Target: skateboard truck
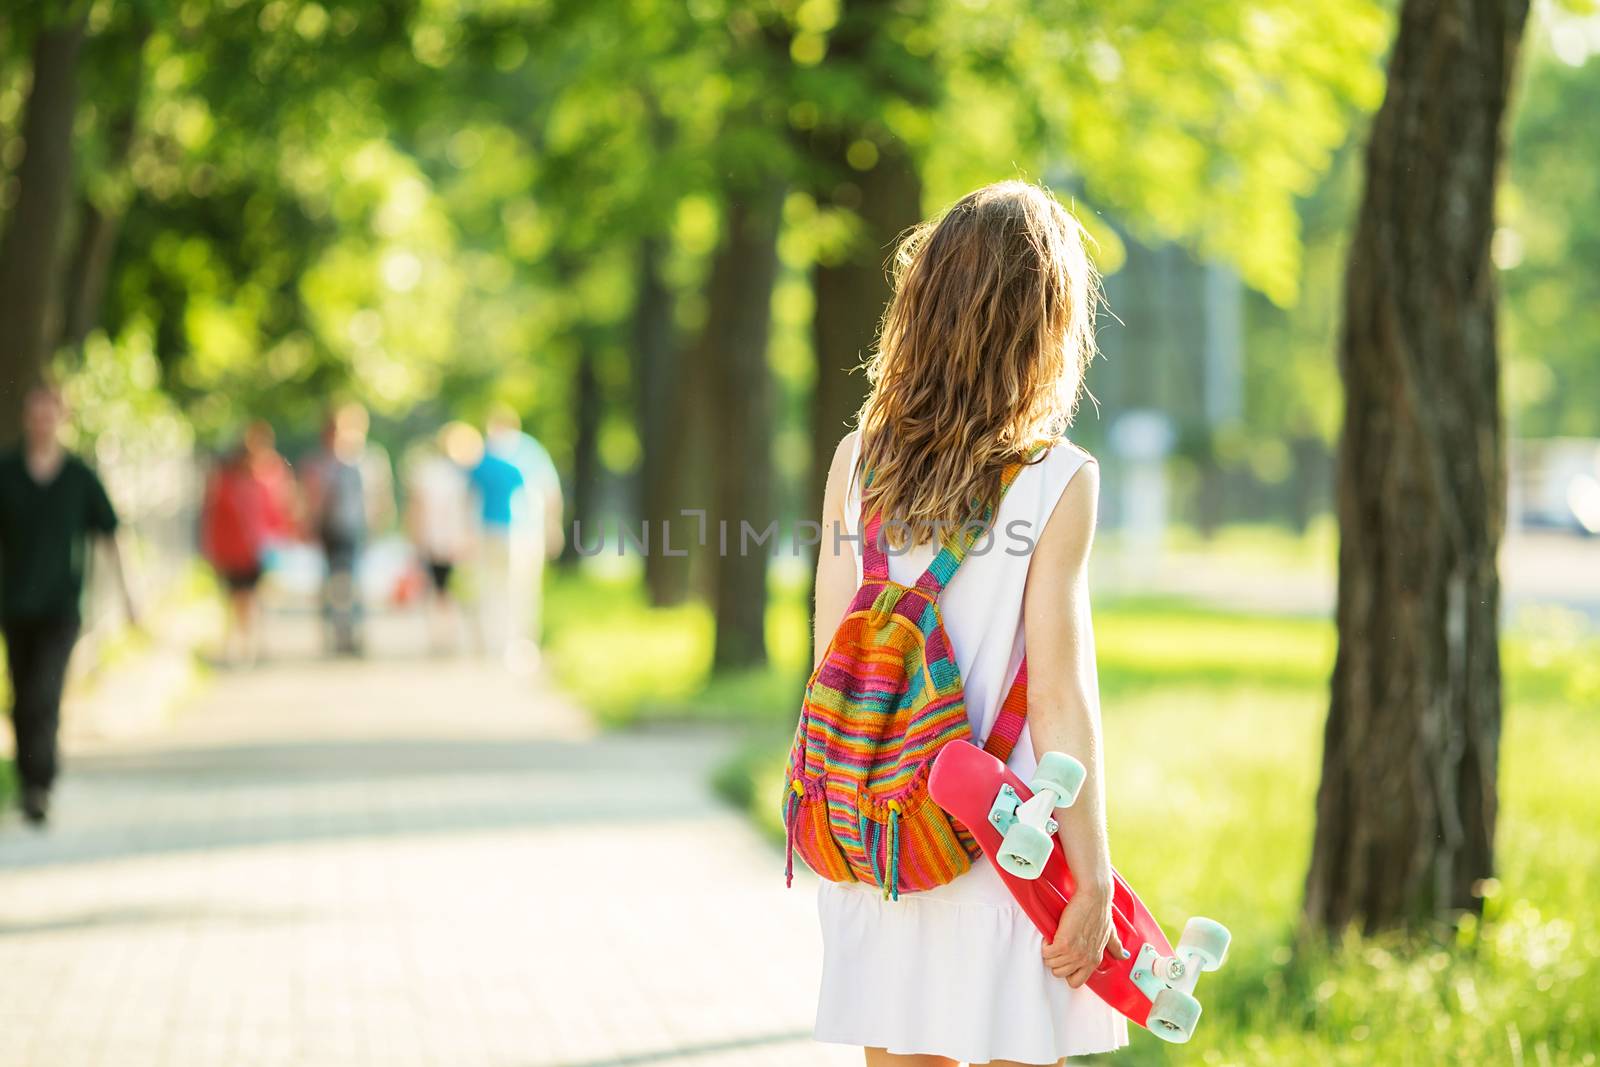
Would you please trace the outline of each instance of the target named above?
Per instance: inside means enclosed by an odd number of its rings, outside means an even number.
[[[1070,806],[1075,800],[1086,776],[1086,770],[1080,762],[1064,753],[1048,752],[1041,760],[1030,783],[1033,795],[1025,802],[1011,785],[1004,784],[992,805],[989,820],[1004,835],[1002,845],[995,858],[1001,868],[1012,875],[1031,880],[1039,877],[1054,845],[1054,837],[1059,827],[1052,813],[1057,808]]]
[[[1129,980],[1152,1002],[1146,1026],[1157,1037],[1172,1043],[1184,1043],[1191,1037],[1202,1009],[1193,992],[1201,972],[1217,970],[1225,961],[1231,937],[1226,928],[1209,919],[1197,917],[1189,920],[1172,956],[1163,956],[1148,942],[1142,945],[1129,973]]]
[[[1145,943],[1141,948],[1134,962],[1129,979],[1153,1002],[1161,991],[1170,987],[1173,982],[1181,978],[1186,970],[1184,963],[1175,957],[1160,957],[1152,944]]]
[[[1027,821],[1034,813],[1026,809],[1037,797],[1024,802],[1014,788],[1008,784],[1004,784],[997,793],[988,816],[988,821],[1003,835],[1009,832],[1012,826],[1021,821]],[[1045,832],[1053,835],[1058,831],[1058,825],[1055,819],[1047,815],[1044,821]]]

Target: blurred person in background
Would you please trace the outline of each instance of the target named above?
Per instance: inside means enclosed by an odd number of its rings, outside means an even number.
[[[450,585],[456,568],[472,547],[475,527],[470,471],[476,467],[483,454],[483,440],[476,430],[462,422],[452,422],[441,428],[435,440],[425,445],[408,469],[406,523],[409,536],[429,577],[428,613],[430,644],[437,650],[459,646],[462,615]]]
[[[478,588],[479,625],[486,653],[501,657],[509,668],[519,671],[530,670],[537,666],[536,649],[526,635],[527,605],[532,596],[530,579],[534,572],[532,543],[519,524],[520,498],[524,495],[526,484],[521,469],[487,444],[469,476],[480,526]]]
[[[0,457],[0,621],[3,625],[13,695],[12,718],[23,813],[30,823],[41,826],[48,817],[50,793],[58,770],[57,741],[61,697],[71,653],[79,633],[87,545],[91,539],[105,548],[130,624],[137,625],[137,613],[129,587],[118,537],[118,519],[100,479],[82,459],[66,451],[59,438],[67,413],[63,394],[51,384],[32,388],[24,400],[21,447]]]
[[[249,425],[239,446],[222,459],[208,480],[201,518],[202,551],[228,592],[229,610],[222,651],[223,662],[253,664],[260,654],[258,585],[267,568],[268,555],[274,545],[293,533],[292,483],[287,465],[275,450],[273,431],[264,421]]]
[[[544,564],[559,555],[563,547],[563,501],[559,475],[547,450],[532,436],[522,430],[520,417],[511,406],[502,404],[492,409],[486,424],[486,450],[512,463],[522,476],[522,491],[513,496],[509,535],[517,542],[526,572],[514,606],[519,644],[511,652],[513,658],[537,665],[542,622]]]
[[[283,537],[288,538],[297,534],[300,517],[300,500],[291,466],[276,448],[276,434],[270,423],[261,418],[251,422],[244,431],[242,441],[251,458],[252,470],[278,508],[284,520]]]
[[[367,439],[370,422],[366,409],[354,402],[337,407],[325,425],[322,449],[305,465],[304,490],[308,530],[320,541],[327,567],[321,599],[328,647],[333,654],[357,655],[363,653],[363,606],[358,575],[359,559],[371,533],[384,527],[393,515],[393,486],[387,454]]]

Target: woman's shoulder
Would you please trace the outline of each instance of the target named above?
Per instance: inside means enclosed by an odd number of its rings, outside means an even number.
[[[1077,443],[1068,436],[1064,434],[1050,443],[1046,451],[1048,455],[1057,456],[1071,456],[1083,461],[1093,460],[1093,455],[1085,448]]]
[[[829,467],[825,485],[823,507],[824,517],[844,515],[847,523],[853,506],[852,495],[855,480],[854,473],[858,452],[858,433],[853,430],[844,435],[836,447]]]
[[[1097,521],[1099,494],[1099,478],[1098,465],[1093,455],[1085,449],[1063,438],[1040,460],[1041,477],[1036,496],[1032,496],[1041,528],[1040,542],[1056,546],[1051,555],[1066,559],[1078,558],[1087,552]]]
[[[1097,465],[1096,459],[1089,451],[1064,436],[1048,447],[1039,460],[1037,466],[1041,467],[1045,475],[1053,480],[1059,479],[1063,485],[1085,467]]]
[[[831,465],[829,479],[838,485],[843,493],[848,496],[855,483],[856,468],[859,464],[860,448],[860,433],[858,429],[852,429],[843,436],[836,447]]]
[[[848,462],[859,453],[860,430],[852,429],[843,435],[835,449],[833,462],[835,466]]]

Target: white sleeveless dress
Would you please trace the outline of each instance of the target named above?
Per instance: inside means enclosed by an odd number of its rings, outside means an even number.
[[[820,881],[818,907],[825,952],[815,1034],[818,1041],[888,1049],[892,1053],[941,1055],[977,1065],[1001,1058],[1039,1065],[1114,1050],[1128,1044],[1127,1021],[1086,988],[1075,990],[1049,972],[1042,960],[1043,940],[988,863],[982,860],[949,885],[887,901],[875,886]],[[963,681],[968,715],[976,738],[985,739],[1024,653],[1022,603],[1029,559],[1005,531],[1015,531],[1036,542],[1069,481],[1091,457],[1065,441],[1020,473],[1002,502],[990,551],[969,553],[940,598],[942,614]],[[910,585],[931,562],[936,546],[929,544],[889,556],[890,578]],[[1007,764],[1025,780],[1037,765],[1026,727]],[[847,533],[859,535],[860,479],[852,473],[845,506]],[[857,581],[863,568],[858,544],[855,548]],[[1091,662],[1094,644],[1085,618]],[[850,467],[858,465],[859,436]]]

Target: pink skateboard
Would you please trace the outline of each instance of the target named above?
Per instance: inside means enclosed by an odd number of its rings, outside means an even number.
[[[953,742],[940,749],[929,778],[930,797],[974,837],[1021,907],[1048,942],[1054,938],[1063,909],[1074,890],[1074,880],[1058,840],[1052,810],[1071,805],[1085,776],[1081,764],[1063,753],[1047,753],[1029,787],[997,759],[968,742]],[[1130,959],[1115,959],[1109,951],[1087,984],[1104,1002],[1165,1041],[1180,1043],[1190,1039],[1202,1009],[1192,993],[1200,972],[1218,969],[1226,958],[1230,935],[1222,925],[1201,917],[1190,919],[1175,950],[1158,923],[1120,875],[1114,874],[1113,923]]]

